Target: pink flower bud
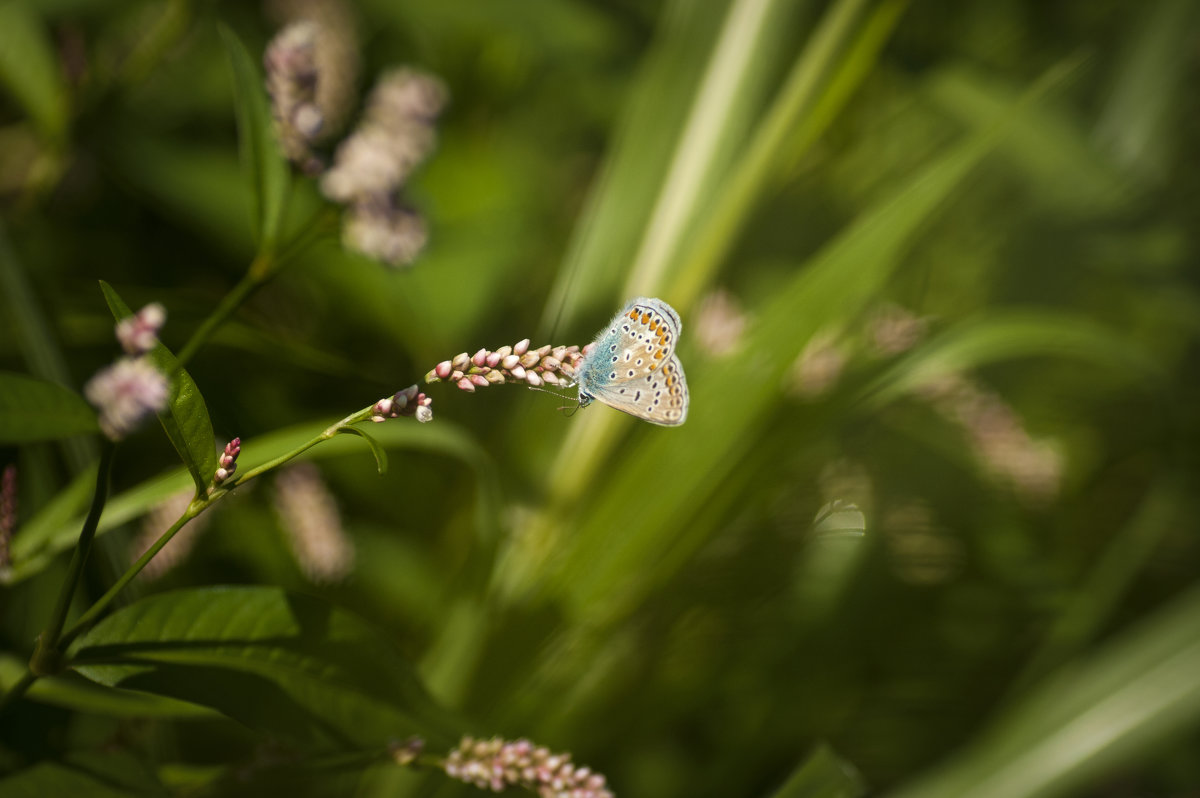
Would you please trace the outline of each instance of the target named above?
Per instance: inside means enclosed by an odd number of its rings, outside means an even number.
[[[546,383],[558,385],[560,379],[552,372],[544,372],[541,376]]]
[[[518,363],[508,369],[517,380],[524,380],[526,376],[526,372],[525,368]]]
[[[525,379],[528,384],[537,387],[543,385],[543,379],[536,373],[531,371],[526,373]]]
[[[531,342],[530,339],[526,338],[515,344],[512,351],[515,355],[521,356],[525,354],[528,350]]]
[[[466,369],[470,362],[470,356],[465,352],[459,354],[452,359],[452,364],[454,368],[461,371]]]
[[[505,357],[504,357],[501,363],[502,368],[510,371],[515,367],[519,365],[520,359],[518,355],[511,354]]]
[[[491,368],[495,368],[500,363],[502,356],[496,352],[490,352],[486,358],[486,365]]]
[[[528,352],[521,357],[521,365],[528,369],[536,366],[540,360],[540,356],[535,352]]]
[[[561,361],[552,356],[548,356],[543,359],[541,363],[542,368],[548,371],[553,371],[559,369],[562,365]]]
[[[506,380],[504,375],[502,372],[495,370],[491,370],[483,375],[486,380],[489,384],[503,384]]]
[[[434,372],[436,373],[437,377],[444,380],[449,377],[453,369],[453,364],[448,360],[440,363],[435,367]]]
[[[460,389],[469,392],[474,392],[475,388],[474,384],[468,379],[464,377],[464,378],[458,380],[457,384]]]
[[[484,376],[479,374],[471,374],[468,379],[477,387],[486,387],[490,384]]]
[[[483,367],[486,363],[486,359],[489,352],[485,349],[481,349],[471,358],[471,362],[478,367]]]

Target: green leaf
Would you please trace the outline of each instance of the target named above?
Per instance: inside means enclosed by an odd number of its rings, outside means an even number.
[[[1161,371],[1149,356],[1115,331],[1084,317],[1072,316],[1060,311],[1004,310],[963,323],[915,349],[872,383],[864,392],[868,406],[878,407],[941,378],[1001,360],[1034,356],[1064,357],[1091,362],[1131,376],[1143,378],[1152,386]]]
[[[15,583],[37,574],[59,553],[75,545],[95,480],[94,469],[78,477],[48,505],[20,529],[13,542],[11,570],[0,570],[0,583]],[[499,491],[493,467],[485,452],[462,429],[443,421],[436,424],[397,423],[380,425],[373,437],[385,447],[434,452],[463,462],[476,472],[479,482],[477,522],[481,537],[494,542],[495,519],[499,514]],[[105,507],[97,532],[103,534],[143,514],[170,497],[188,488],[188,473],[181,469],[159,475],[111,497]],[[241,474],[299,448],[329,426],[332,420],[297,425],[254,439],[244,450],[238,463]],[[304,453],[308,459],[322,459],[356,455],[360,449],[351,440],[335,438]]]
[[[54,440],[98,431],[96,412],[78,394],[57,384],[14,373],[0,372],[0,443],[15,444]]]
[[[42,135],[53,142],[59,143],[65,139],[68,115],[67,88],[58,64],[51,41],[40,21],[23,1],[9,0],[0,4],[0,82],[25,109]]]
[[[98,686],[73,674],[63,676],[43,677],[37,680],[26,694],[28,699],[44,704],[94,714],[125,718],[211,719],[221,716],[211,709],[169,698],[138,692]],[[26,663],[11,655],[0,655],[0,690],[7,690],[23,676],[26,670]]]
[[[388,465],[388,461],[386,452],[378,441],[361,429],[356,427],[342,427],[337,430],[337,434],[349,434],[358,436],[366,441],[376,459],[378,473],[382,475],[386,473]]]
[[[222,25],[219,29],[226,48],[233,74],[236,113],[238,122],[240,146],[246,165],[250,169],[252,192],[256,205],[255,232],[260,252],[272,252],[277,241],[289,183],[289,167],[281,154],[275,139],[271,113],[264,87],[263,77],[243,45],[233,32]]]
[[[771,798],[853,798],[866,794],[865,786],[860,776],[853,766],[843,760],[828,746],[822,744],[801,764],[795,769],[786,783],[778,790],[771,794]]]
[[[160,341],[148,355],[162,372],[170,378],[171,388],[167,409],[158,415],[162,426],[192,477],[198,491],[204,491],[216,468],[215,441],[206,405],[196,385],[186,370],[181,367],[174,355]],[[134,314],[109,284],[100,280],[101,288],[114,318],[119,320]]]
[[[168,793],[143,764],[130,754],[117,750],[71,753],[61,762],[41,762],[0,781],[0,793],[7,798],[42,798],[46,796],[87,796],[91,798],[128,798],[140,796],[167,796]]]
[[[315,748],[342,749],[383,746],[390,740],[415,734],[440,744],[449,744],[459,736],[458,724],[427,695],[410,665],[378,632],[353,615],[317,599],[271,587],[214,587],[176,591],[149,597],[120,610],[94,627],[71,647],[68,661],[79,673],[99,683],[167,696],[213,708],[252,728],[267,731]]]
[[[1200,724],[1200,588],[1194,588],[1105,648],[1059,671],[1019,703],[961,753],[896,794],[893,798],[1008,798],[1015,796],[1046,798],[1079,794],[1087,785],[1099,785],[1104,777],[1142,756],[1159,753],[1161,743]]]

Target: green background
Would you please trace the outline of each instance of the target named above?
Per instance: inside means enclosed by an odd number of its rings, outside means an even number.
[[[432,384],[433,424],[401,419],[368,428],[390,452],[383,476],[362,441],[345,436],[311,450],[355,565],[336,579],[296,555],[271,472],[207,512],[191,549],[160,577],[135,581],[119,605],[187,588],[165,607],[189,619],[246,603],[288,635],[283,593],[211,593],[209,585],[278,586],[329,608],[373,642],[353,664],[335,633],[312,650],[264,653],[265,663],[337,661],[346,691],[313,683],[246,711],[268,689],[212,658],[213,690],[192,689],[195,662],[155,665],[137,693],[100,691],[117,677],[96,667],[44,681],[2,718],[0,762],[12,794],[223,794],[472,795],[474,789],[372,757],[393,736],[420,733],[439,754],[461,733],[530,738],[605,773],[618,796],[981,795],[1187,796],[1200,789],[1200,545],[1196,516],[1200,218],[1200,8],[1193,2],[625,2],[522,0],[457,3],[371,0],[348,6],[359,22],[362,93],[385,68],[406,63],[438,74],[450,92],[436,151],[404,191],[428,221],[431,243],[411,271],[389,270],[322,238],[255,293],[188,364],[221,442],[240,435],[246,467],[288,450],[343,416],[413,383],[454,354],[518,342],[584,345],[630,295],[659,296],[680,310],[692,407],[684,427],[659,429],[597,404],[572,415],[555,398],[507,385],[467,392]],[[169,309],[162,342],[177,351],[256,258],[254,164],[239,156],[234,74],[217,24],[228,26],[256,64],[278,21],[256,2],[5,1],[0,7],[0,368],[78,388],[117,355],[100,279],[134,308],[158,300]],[[9,431],[0,455],[19,466],[20,518],[0,599],[0,684],[15,682],[49,616],[88,495],[92,437],[29,445]],[[109,507],[76,604],[83,611],[128,567],[152,507],[190,484],[168,441],[153,424],[120,447]],[[310,179],[291,179],[280,240],[294,236],[322,201]],[[443,710],[417,711],[392,664],[412,670]],[[239,637],[219,651],[245,663],[265,651]],[[362,694],[405,707],[394,730]],[[282,664],[253,677],[290,689]]]

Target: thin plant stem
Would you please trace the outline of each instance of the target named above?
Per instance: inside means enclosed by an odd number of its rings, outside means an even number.
[[[65,648],[80,634],[92,625],[113,600],[144,568],[149,562],[174,536],[185,524],[209,506],[215,499],[192,503],[181,517],[172,524],[139,559],[130,566],[105,594],[90,607],[61,638],[60,645]]]
[[[283,265],[297,257],[332,229],[337,217],[333,209],[324,209],[317,212],[302,228],[302,232],[278,252],[262,252],[255,257],[243,278],[224,296],[218,305],[196,330],[177,355],[180,365],[184,367],[218,330],[254,292],[273,277]]]
[[[181,367],[186,364],[212,336],[215,332],[264,282],[265,278],[261,276],[266,268],[263,264],[264,256],[260,256],[252,263],[251,267],[234,288],[224,296],[218,305],[193,334],[177,356]]]
[[[353,413],[331,425],[312,439],[293,450],[245,472],[235,481],[214,490],[207,496],[193,501],[181,517],[177,520],[121,576],[75,623],[61,638],[59,646],[66,646],[93,624],[116,597],[145,567],[149,562],[185,524],[206,510],[238,486],[293,459],[314,446],[335,436],[348,426],[365,420],[370,417],[374,409],[373,405]]]
[[[102,450],[93,498],[49,624],[40,637],[35,658],[50,654],[57,649],[60,636],[75,592],[92,545],[107,496],[115,450],[114,442],[106,442]]]
[[[28,669],[17,683],[0,697],[0,715],[13,703],[24,695],[36,681],[39,677]]]

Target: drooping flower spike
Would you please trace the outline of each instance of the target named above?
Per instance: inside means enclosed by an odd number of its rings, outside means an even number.
[[[529,339],[525,339],[512,346],[505,346],[493,351],[481,349],[473,355],[462,353],[452,359],[441,362],[425,376],[426,382],[446,381],[454,383],[459,389],[471,392],[490,385],[513,383],[523,383],[537,388],[544,384],[557,385],[573,385],[578,367],[585,354],[578,346],[543,346],[532,350]]]
[[[418,422],[426,423],[432,420],[433,416],[431,406],[432,398],[419,391],[415,384],[398,392],[392,396],[381,399],[372,408],[371,421],[378,423],[390,419],[397,418],[402,416],[415,417]]]
[[[511,786],[519,786],[532,791],[541,798],[615,798],[607,787],[605,777],[587,767],[574,765],[570,753],[554,753],[527,740],[508,741],[498,738],[478,741],[470,737],[465,737],[443,762],[443,770],[451,777],[483,789],[500,792]]]

